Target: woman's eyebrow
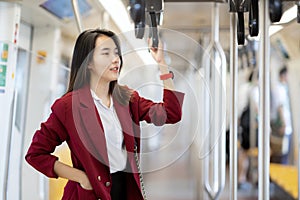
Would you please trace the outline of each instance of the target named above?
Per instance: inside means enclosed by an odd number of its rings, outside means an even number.
[[[101,48],[101,51],[109,51],[111,49],[107,47],[103,47],[105,48]]]

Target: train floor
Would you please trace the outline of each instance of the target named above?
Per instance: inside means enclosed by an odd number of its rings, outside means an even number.
[[[198,197],[196,183],[196,177],[188,170],[190,166],[189,167],[188,155],[185,155],[169,166],[159,170],[152,172],[144,174],[145,188],[148,200],[203,200]],[[239,200],[253,200],[258,199],[258,191],[256,186],[248,183],[242,187],[238,189],[237,196]],[[229,200],[229,191],[228,170],[226,176],[227,177],[225,187],[219,199],[220,200]]]
[[[147,200],[204,200],[209,199],[206,194],[206,197],[199,196],[199,192],[203,192],[205,190],[199,191],[197,188],[196,183],[197,177],[191,169],[191,160],[190,152],[188,149],[180,158],[166,166],[152,172],[144,173],[144,179],[145,189],[147,196]],[[251,200],[258,199],[258,190],[255,184],[247,183],[249,184],[244,185],[238,189],[237,196],[238,200]],[[166,159],[171,156],[180,147],[175,145],[183,145],[181,144],[172,144],[174,145],[170,152],[160,153],[154,154],[146,160],[143,160],[143,165],[150,165],[158,160]],[[226,168],[226,180],[225,187],[218,200],[227,200],[230,198],[229,187],[229,165]]]

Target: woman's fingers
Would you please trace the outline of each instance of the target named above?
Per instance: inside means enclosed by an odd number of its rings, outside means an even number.
[[[85,187],[84,185],[80,184],[81,187],[86,190],[93,190],[93,188],[91,187]]]
[[[151,52],[152,55],[155,60],[159,63],[163,62],[164,60],[164,54],[163,45],[161,41],[159,39],[159,42],[158,47],[153,47],[152,45],[153,43],[152,38],[148,38],[147,41],[148,39],[148,47]]]

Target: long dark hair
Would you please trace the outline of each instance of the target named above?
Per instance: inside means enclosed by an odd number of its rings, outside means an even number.
[[[120,71],[121,71],[123,63],[121,52],[120,44],[119,40],[114,32],[108,30],[102,29],[90,29],[92,30],[87,30],[81,33],[78,37],[76,41],[73,53],[72,61],[71,66],[71,71],[67,93],[77,89],[81,88],[90,82],[90,72],[88,68],[88,64],[92,61],[93,53],[95,47],[96,39],[101,36],[106,36],[111,38],[114,42],[118,50],[119,55],[120,59]],[[124,86],[120,86],[116,81],[111,81],[109,87],[109,94],[113,95],[113,97],[117,99],[117,101],[123,105],[128,104],[131,94],[131,90]]]

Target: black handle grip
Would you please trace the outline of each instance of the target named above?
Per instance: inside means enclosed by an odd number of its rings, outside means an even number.
[[[298,5],[297,8],[297,23],[300,23],[300,5]]]
[[[245,35],[244,20],[244,13],[242,12],[238,12],[238,18],[237,31],[237,35],[238,45],[244,45],[245,39]]]
[[[270,0],[269,3],[269,12],[270,20],[272,23],[277,22],[279,22],[281,18],[282,14],[282,4],[281,0]]]
[[[157,48],[158,46],[159,41],[158,36],[158,32],[156,18],[156,14],[157,13],[153,12],[148,13],[150,14],[151,20],[151,26],[150,30],[151,28],[152,43],[152,47]]]
[[[252,0],[250,1],[249,14],[249,30],[250,36],[258,36],[259,30],[259,13],[258,0]]]

